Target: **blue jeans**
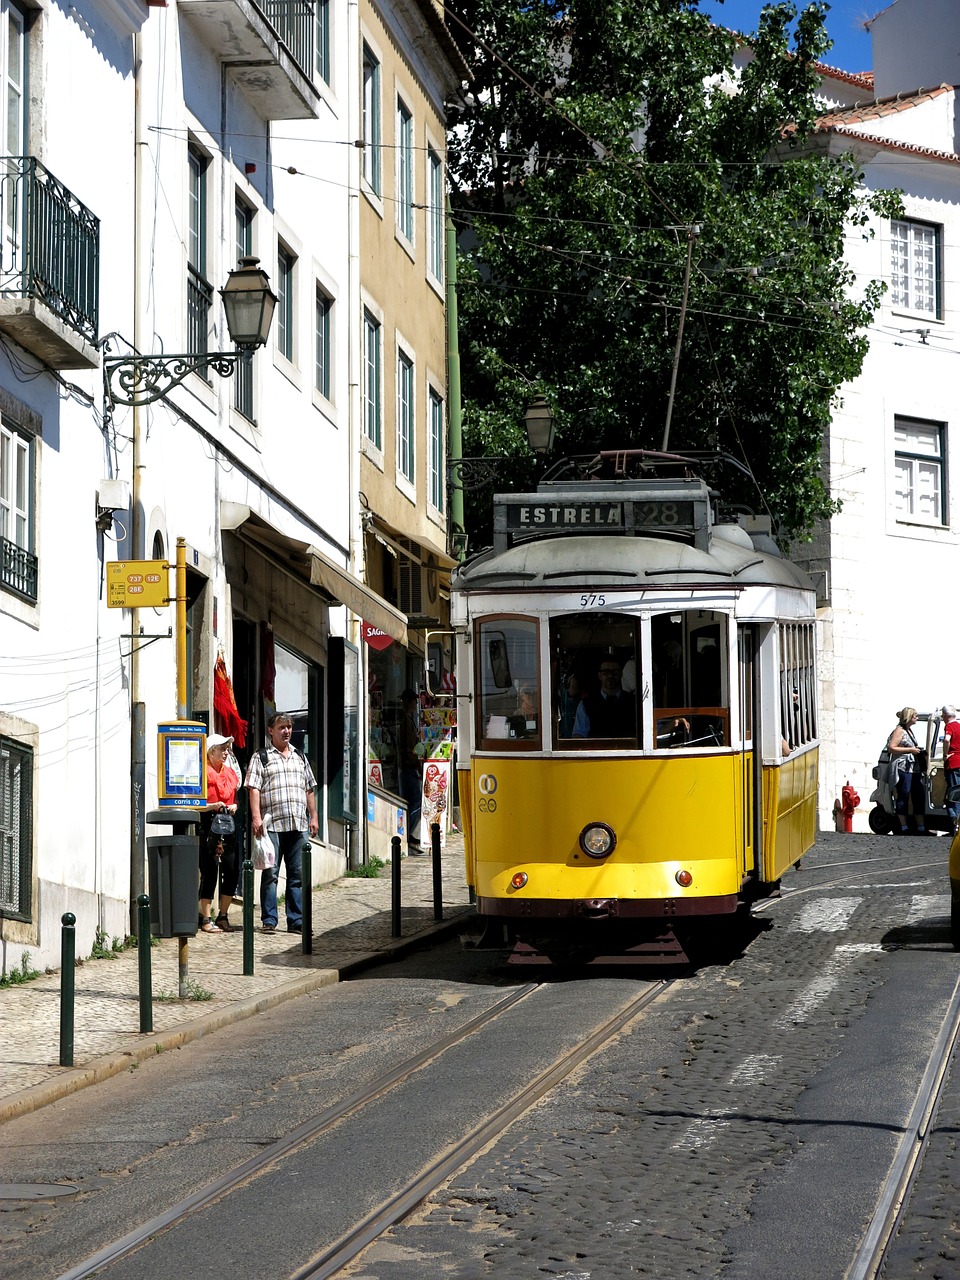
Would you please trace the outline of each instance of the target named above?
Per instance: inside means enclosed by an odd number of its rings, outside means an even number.
[[[960,787],[960,769],[945,768],[947,792],[956,787]],[[960,802],[956,801],[952,801],[948,799],[946,805],[948,814],[952,822],[956,824],[960,818]]]
[[[275,866],[262,871],[260,885],[261,921],[263,925],[278,925],[277,887],[280,863],[284,860],[286,877],[285,906],[288,927],[302,925],[302,850],[308,838],[307,832],[276,832],[270,829],[269,834],[277,854]]]

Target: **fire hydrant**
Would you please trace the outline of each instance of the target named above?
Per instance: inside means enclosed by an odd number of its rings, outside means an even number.
[[[842,831],[848,833],[853,832],[853,816],[860,803],[860,797],[848,780],[842,789],[840,807],[842,818]]]

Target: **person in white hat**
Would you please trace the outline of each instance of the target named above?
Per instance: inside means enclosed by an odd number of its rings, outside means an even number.
[[[207,809],[201,824],[200,853],[199,925],[201,932],[212,933],[237,931],[229,922],[228,914],[237,880],[236,794],[240,783],[237,775],[227,762],[233,738],[214,733],[207,736]],[[212,901],[219,877],[219,911],[215,923],[212,918]]]

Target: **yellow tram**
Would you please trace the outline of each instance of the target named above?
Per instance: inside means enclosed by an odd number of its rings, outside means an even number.
[[[818,747],[816,732],[815,593],[805,573],[779,555],[770,537],[749,528],[760,521],[717,522],[715,493],[684,464],[660,455],[617,454],[599,456],[591,474],[543,481],[535,494],[498,495],[494,507],[494,546],[461,565],[452,582],[451,607],[458,652],[458,778],[468,877],[490,945],[516,944],[515,958],[541,959],[573,947],[582,959],[681,956],[683,935],[777,891],[781,873],[811,847],[815,838]],[[644,479],[629,479],[628,469],[640,457]]]

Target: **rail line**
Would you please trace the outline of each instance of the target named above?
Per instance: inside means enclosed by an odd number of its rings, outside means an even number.
[[[527,983],[443,1038],[435,1042],[316,1116],[218,1178],[101,1249],[61,1275],[57,1280],[84,1280],[134,1252],[146,1242],[250,1182],[286,1156],[393,1089],[541,988],[543,983]],[[414,1176],[406,1186],[291,1277],[291,1280],[317,1280],[335,1274],[373,1241],[417,1206],[425,1197],[522,1114],[674,984],[666,978],[654,984],[589,1033],[582,1041],[555,1061],[478,1126]]]
[[[425,1167],[403,1188],[333,1245],[291,1276],[289,1280],[323,1280],[336,1274],[387,1230],[405,1217],[432,1192],[528,1109],[614,1036],[646,1007],[655,1001],[673,984],[671,980],[660,980],[597,1028],[583,1041],[558,1059],[476,1128],[466,1135],[442,1156]]]
[[[269,1166],[315,1138],[354,1112],[385,1094],[412,1075],[531,995],[541,984],[528,982],[464,1024],[461,1028],[400,1063],[395,1067],[309,1120],[225,1174],[117,1240],[109,1244],[60,1276],[57,1280],[83,1280],[99,1270],[131,1253],[152,1236],[170,1228],[261,1173]]]
[[[876,1209],[845,1280],[873,1280],[881,1275],[886,1253],[908,1205],[910,1191],[919,1169],[934,1123],[948,1069],[960,1036],[960,977],[958,979],[937,1039],[929,1058],[898,1150],[882,1186]]]

